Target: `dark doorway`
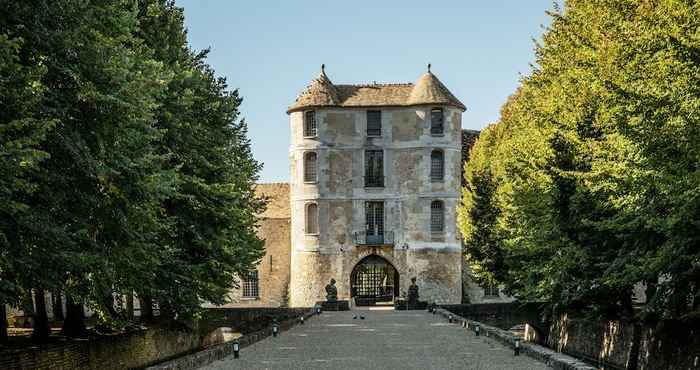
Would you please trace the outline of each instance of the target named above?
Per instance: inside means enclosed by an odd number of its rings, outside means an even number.
[[[361,260],[355,267],[351,274],[351,290],[357,306],[365,306],[381,304],[392,304],[399,291],[399,275],[397,271],[388,261],[381,257],[376,255],[370,255]]]

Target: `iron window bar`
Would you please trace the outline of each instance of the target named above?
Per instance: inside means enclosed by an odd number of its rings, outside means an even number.
[[[384,230],[378,234],[373,230],[365,230],[367,231],[355,232],[353,236],[353,241],[355,245],[362,246],[387,245],[394,245],[394,231]]]

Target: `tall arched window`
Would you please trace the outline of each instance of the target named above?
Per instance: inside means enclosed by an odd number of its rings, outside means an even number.
[[[440,150],[433,150],[431,153],[431,164],[430,173],[431,181],[436,182],[443,181],[444,177],[444,153]]]
[[[431,203],[431,208],[430,227],[432,233],[440,233],[444,232],[444,207],[443,202],[439,200],[436,200]]]
[[[318,205],[315,203],[309,203],[306,207],[306,221],[305,230],[306,234],[319,234],[318,219]]]
[[[303,167],[304,175],[304,182],[317,182],[317,154],[314,152],[309,152],[304,154],[304,162]]]

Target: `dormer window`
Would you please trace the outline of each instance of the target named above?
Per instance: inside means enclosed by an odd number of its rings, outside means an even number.
[[[377,110],[367,110],[367,137],[377,137],[381,136],[382,129],[381,118],[381,111]]]
[[[431,135],[439,136],[444,134],[444,113],[442,108],[433,108],[431,111]]]
[[[304,137],[317,137],[317,127],[315,111],[306,111],[304,115]]]

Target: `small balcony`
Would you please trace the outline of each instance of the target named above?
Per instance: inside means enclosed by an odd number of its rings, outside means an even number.
[[[384,176],[365,176],[364,179],[364,186],[367,188],[383,188],[384,186]]]
[[[353,241],[355,245],[362,246],[381,246],[394,245],[394,231],[383,231],[383,233],[378,233],[366,231],[360,232],[355,232],[353,236]]]

